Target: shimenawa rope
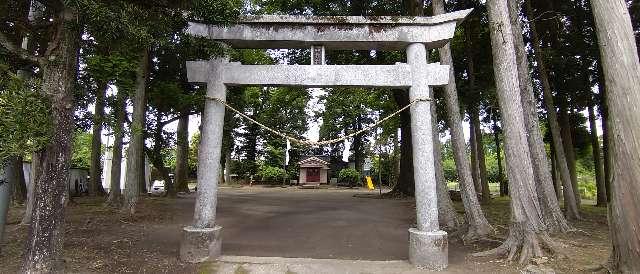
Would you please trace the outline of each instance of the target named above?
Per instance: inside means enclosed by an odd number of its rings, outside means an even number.
[[[432,98],[419,98],[412,101],[408,104],[398,110],[375,123],[362,129],[342,137],[328,140],[321,141],[301,140],[287,135],[277,130],[271,128],[253,119],[247,115],[231,106],[225,101],[219,98],[215,97],[206,96],[205,98],[220,103],[230,110],[253,123],[274,134],[298,144],[308,146],[317,146],[338,143],[367,131],[376,127],[393,117],[399,114],[410,107],[417,102],[426,101],[432,101]]]

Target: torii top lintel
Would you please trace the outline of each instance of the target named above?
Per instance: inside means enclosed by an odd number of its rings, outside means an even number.
[[[431,17],[370,17],[348,16],[298,16],[276,15],[248,16],[235,23],[229,25],[215,24],[189,23],[188,33],[224,42],[235,48],[308,48],[312,46],[323,46],[330,49],[351,49],[366,50],[370,49],[389,50],[402,50],[412,43],[423,43],[429,48],[438,48],[443,46],[453,37],[456,25],[462,21],[473,9],[468,9]]]

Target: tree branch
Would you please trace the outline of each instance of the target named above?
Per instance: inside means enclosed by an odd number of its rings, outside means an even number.
[[[187,112],[189,113],[184,113],[180,115],[178,115],[170,119],[160,122],[158,126],[164,127],[165,126],[180,119],[181,118],[192,115],[197,114],[196,112]]]
[[[0,45],[17,57],[23,60],[37,64],[41,64],[41,58],[31,54],[27,51],[18,46],[9,40],[7,36],[4,33],[0,32]]]
[[[64,2],[59,0],[37,0],[37,2],[39,2],[43,5],[50,8],[58,10],[62,9],[64,6]]]

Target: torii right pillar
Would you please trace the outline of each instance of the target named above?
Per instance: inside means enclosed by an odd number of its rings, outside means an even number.
[[[448,266],[448,249],[447,232],[439,230],[435,169],[433,151],[433,139],[431,113],[432,101],[418,101],[410,108],[411,118],[411,132],[413,151],[413,156],[417,228],[409,228],[409,261],[417,267],[432,270],[442,270]],[[425,45],[421,43],[413,43],[406,48],[407,62],[411,67],[413,85],[409,89],[410,102],[419,99],[429,98],[429,84],[423,76],[427,66],[427,51]]]

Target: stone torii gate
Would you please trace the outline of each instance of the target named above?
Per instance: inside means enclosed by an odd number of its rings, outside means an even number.
[[[410,101],[420,100],[410,107],[412,131],[417,227],[409,229],[409,261],[416,266],[437,270],[446,268],[448,264],[448,250],[447,233],[439,229],[433,152],[431,114],[431,103],[425,100],[429,97],[430,87],[447,85],[449,78],[449,66],[427,62],[427,49],[443,47],[453,37],[456,25],[472,11],[464,10],[432,17],[345,17],[277,16],[272,15],[244,17],[240,22],[229,25],[207,25],[191,22],[188,33],[221,41],[235,48],[311,48],[312,60],[311,65],[245,65],[230,62],[224,58],[202,61],[187,62],[188,81],[207,84],[207,96],[225,101],[228,86],[299,86],[311,88],[343,86],[358,87],[384,87],[409,90]],[[207,100],[203,116],[198,171],[198,188],[193,225],[184,228],[180,251],[181,260],[189,262],[200,262],[221,256],[221,227],[216,224],[217,193],[221,167],[220,159],[225,106],[219,102]],[[324,49],[381,50],[406,50],[407,62],[393,65],[326,65],[324,61]]]

